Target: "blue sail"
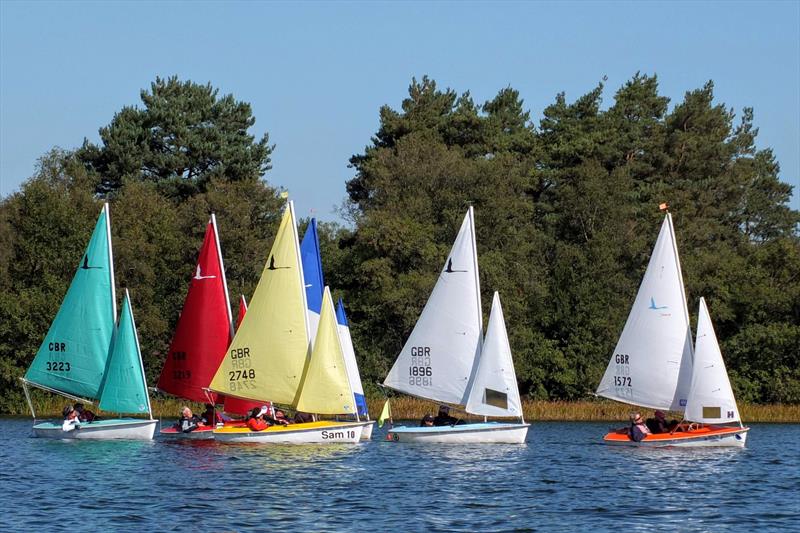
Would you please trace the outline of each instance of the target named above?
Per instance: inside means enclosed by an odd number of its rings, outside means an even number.
[[[350,333],[349,324],[345,312],[342,299],[340,298],[337,303],[336,314],[340,340],[341,343],[350,382],[359,416],[368,416],[367,406],[364,394]]]
[[[309,317],[310,337],[313,341],[315,337],[321,311],[324,283],[316,220],[312,217],[304,236],[300,248],[301,259],[306,287],[306,297]]]
[[[70,286],[54,319],[24,379],[36,385],[70,395],[91,399],[98,398],[114,329],[115,315],[113,276],[108,208],[106,204],[101,212],[86,250],[82,256]]]
[[[99,405],[100,409],[117,413],[150,414],[150,406],[136,328],[129,296],[126,291],[111,355],[109,359],[101,392]]]

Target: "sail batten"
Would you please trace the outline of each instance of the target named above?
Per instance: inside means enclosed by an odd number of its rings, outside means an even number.
[[[601,396],[634,405],[658,409],[681,411],[685,410],[691,377],[693,348],[687,307],[680,265],[670,213],[665,218],[641,284],[627,320],[605,373],[596,393]]]

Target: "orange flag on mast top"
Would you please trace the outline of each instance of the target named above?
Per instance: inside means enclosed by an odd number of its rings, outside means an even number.
[[[659,204],[659,210],[664,211],[668,209],[668,203],[664,202],[664,203]]]

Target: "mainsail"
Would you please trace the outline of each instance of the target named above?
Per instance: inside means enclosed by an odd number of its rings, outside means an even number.
[[[690,386],[692,363],[692,340],[683,281],[671,217],[668,212],[663,223],[645,274],[628,318],[603,378],[597,390],[598,395],[630,404],[657,409],[684,411]]]
[[[296,407],[301,411],[325,414],[355,414],[356,410],[336,322],[335,312],[329,288],[325,286],[323,294],[319,325],[311,356],[305,373]]]
[[[215,395],[206,391],[229,346],[233,334],[230,305],[215,216],[212,214],[207,226],[203,243],[169,350],[157,385],[159,389],[179,397],[202,403],[216,400]]]
[[[24,379],[28,383],[69,395],[91,399],[98,399],[115,325],[116,311],[109,211],[106,203],[100,214],[88,245],[61,305]]]
[[[466,403],[476,360],[480,353],[482,341],[482,318],[476,246],[475,242],[473,209],[470,207],[434,288],[413,330],[384,382],[386,386],[405,393],[435,401],[462,405]]]
[[[320,318],[324,282],[317,229],[316,219],[312,218],[309,223],[300,246],[300,250],[304,277],[309,321],[309,335],[311,339],[312,345],[316,336],[316,332]]]
[[[106,411],[137,414],[148,413],[152,419],[150,403],[146,383],[138,337],[128,291],[126,290],[116,334],[105,374],[100,397],[99,408]]]
[[[304,284],[293,205],[290,201],[285,211],[261,277],[253,295],[247,312],[210,386],[213,391],[249,400],[261,400],[268,399],[279,404],[294,405],[309,352],[309,339]]]
[[[522,410],[518,387],[503,313],[498,292],[495,292],[485,338],[469,397],[466,406],[466,411],[478,415],[504,417],[522,417]]]
[[[724,423],[737,422],[741,420],[724,362],[704,298],[700,300],[693,370],[693,376],[684,417],[690,421],[706,423]]]

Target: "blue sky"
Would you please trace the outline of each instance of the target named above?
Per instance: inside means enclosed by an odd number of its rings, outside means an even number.
[[[518,89],[535,121],[560,90],[571,101],[590,90],[607,75],[605,102],[610,105],[615,90],[638,71],[659,75],[661,93],[678,103],[686,92],[714,79],[717,99],[738,112],[745,106],[754,106],[759,147],[772,147],[782,167],[781,178],[797,187],[800,181],[800,2],[459,2],[311,2],[289,3],[247,2],[24,2],[0,0],[0,196],[8,195],[33,173],[37,158],[53,147],[74,148],[86,137],[97,142],[98,132],[123,106],[140,104],[139,92],[158,76],[173,75],[214,86],[252,104],[257,137],[267,130],[276,146],[269,182],[289,189],[299,216],[315,215],[324,220],[338,219],[334,209],[345,198],[345,183],[354,173],[347,166],[348,157],[363,150],[378,127],[378,108],[385,103],[398,109],[412,77],[431,76],[440,86],[469,92],[482,104],[507,85]],[[800,192],[796,191],[791,206],[800,208]]]

